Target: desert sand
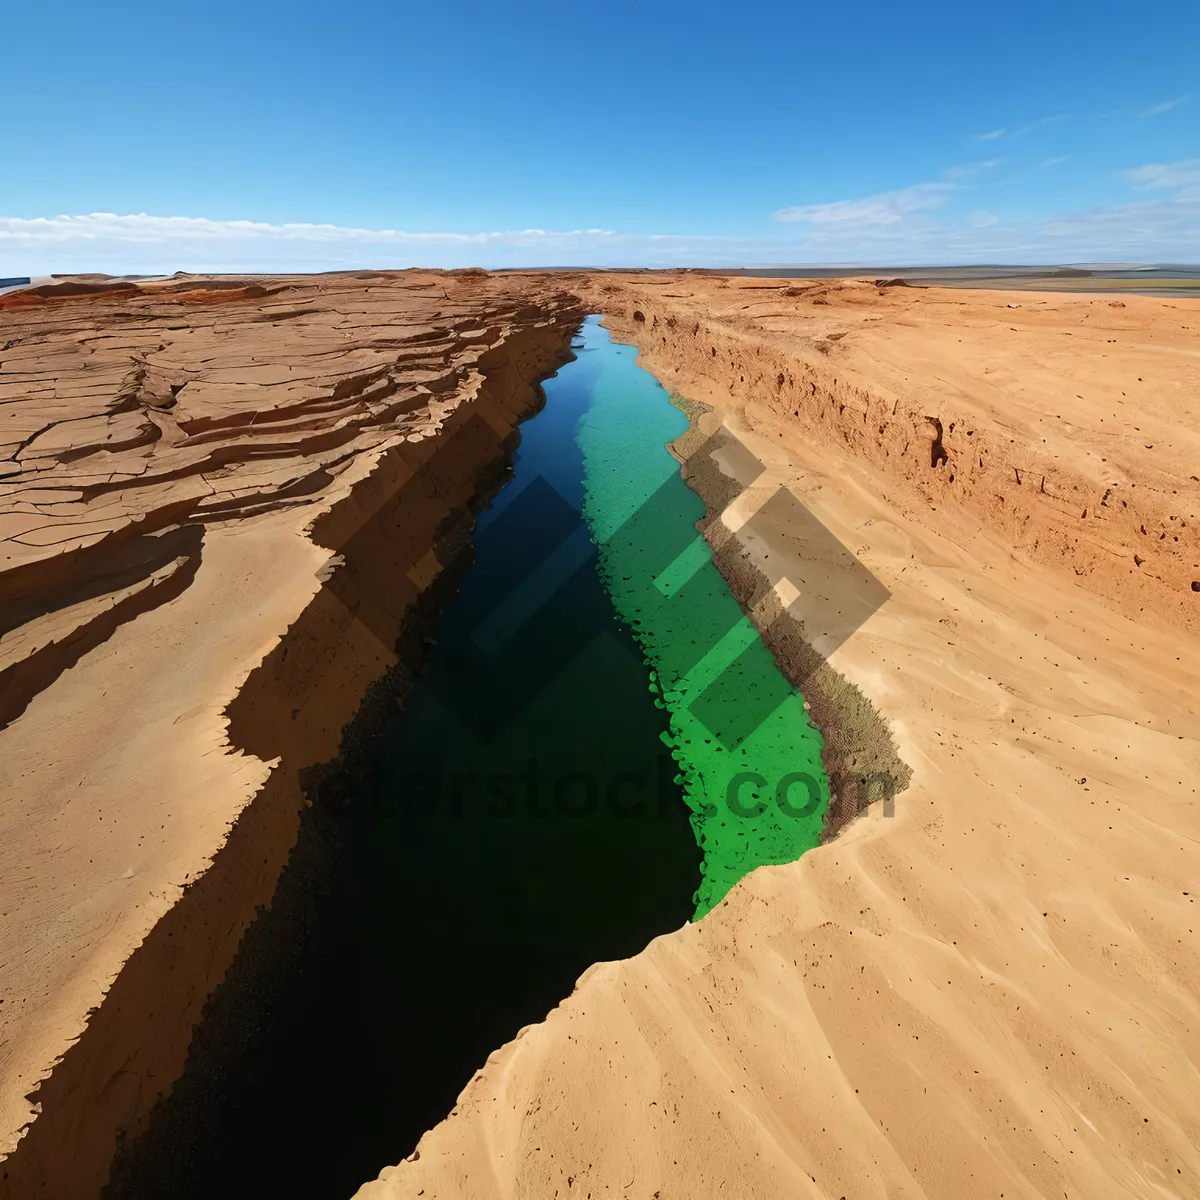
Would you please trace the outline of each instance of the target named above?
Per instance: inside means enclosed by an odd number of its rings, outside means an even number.
[[[258,906],[268,904],[295,837],[303,801],[298,770],[331,758],[369,683],[393,665],[404,617],[447,565],[437,538],[536,398],[530,383],[565,359],[576,302],[553,285],[540,287],[537,305],[476,275],[414,274],[249,281],[188,279],[142,286],[74,282],[11,295],[0,303],[0,440],[3,444],[0,580],[0,797],[0,1150],[6,1153],[0,1195],[95,1196],[107,1175],[118,1134],[136,1135],[158,1095],[181,1073],[192,1029]]]
[[[708,405],[770,469],[738,502],[735,525],[783,483],[888,587],[892,597],[830,660],[884,715],[913,777],[887,820],[878,805],[794,865],[759,869],[703,921],[656,941],[634,960],[597,965],[549,1018],[494,1054],[412,1157],[360,1191],[363,1200],[387,1197],[980,1197],[1188,1197],[1200,1193],[1197,884],[1198,580],[1200,307],[1186,302],[885,288],[859,283],[801,285],[641,275],[576,284],[664,384]]]
[[[0,1139],[6,1196],[95,1196],[120,1131],[133,1132],[182,1068],[191,1025],[285,861],[302,805],[297,769],[328,759],[368,684],[395,661],[396,630],[442,569],[436,532],[534,400],[530,382],[556,365],[580,312],[597,311],[665,385],[697,403],[697,436],[725,425],[767,469],[707,529],[735,586],[796,576],[806,547],[756,515],[782,484],[886,587],[891,597],[834,651],[827,666],[885,725],[909,777],[891,816],[836,808],[838,835],[794,864],[755,871],[702,921],[658,939],[633,960],[595,965],[555,1010],[482,1063],[451,1114],[361,1197],[430,1197],[1192,1197],[1200,1192],[1200,1054],[1196,922],[1200,552],[1200,302],[717,278],[680,273],[480,275],[406,274],[247,281],[181,280],[77,297],[15,293],[0,303],[4,515],[0,870]],[[833,753],[843,753],[837,689],[813,706]]]

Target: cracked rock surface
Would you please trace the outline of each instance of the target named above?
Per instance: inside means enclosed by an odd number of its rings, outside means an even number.
[[[266,903],[297,830],[300,768],[336,756],[339,737],[369,684],[391,666],[403,615],[441,569],[436,532],[456,512],[465,512],[478,474],[499,460],[505,440],[537,402],[536,382],[564,361],[578,303],[549,277],[430,272],[365,273],[249,280],[184,277],[145,283],[70,281],[0,297],[0,1012],[0,1196],[93,1195],[104,1177],[116,1136],[136,1131],[157,1094],[179,1074],[191,1028],[257,906]]]

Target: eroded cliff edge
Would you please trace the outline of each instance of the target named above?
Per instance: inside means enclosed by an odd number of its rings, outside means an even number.
[[[360,1191],[363,1200],[574,1194],[793,1196],[1099,1196],[1190,1195],[1200,1188],[1194,997],[1200,982],[1191,863],[1200,829],[1194,800],[1200,761],[1197,656],[1200,491],[1193,473],[1200,432],[1195,304],[1148,300],[878,287],[869,282],[726,280],[671,271],[566,279],[667,388],[703,403],[765,469],[724,520],[737,560],[763,566],[787,540],[755,520],[781,486],[887,588],[890,597],[829,658],[886,722],[912,778],[887,819],[878,805],[796,863],[754,871],[707,916],[622,962],[596,964],[558,1008],[494,1054],[412,1156]],[[721,507],[720,479],[695,481]]]
[[[0,788],[3,792],[5,1002],[0,1066],[4,1161],[0,1195],[96,1195],[119,1139],[132,1138],[183,1068],[193,1028],[257,909],[269,903],[297,833],[303,769],[331,759],[369,684],[397,664],[398,635],[470,538],[470,500],[539,394],[536,383],[563,362],[580,314],[576,300],[547,280],[495,280],[479,273],[402,273],[245,281],[186,278],[155,284],[15,294],[0,312],[3,490]]]
[[[890,281],[728,280],[665,274],[593,277],[582,290],[595,310],[606,312],[617,334],[644,349],[649,369],[697,394],[745,409],[777,440],[799,437],[862,462],[889,480],[898,502],[933,513],[943,504],[969,514],[981,531],[1008,545],[1021,562],[1060,575],[1119,609],[1164,628],[1200,633],[1196,511],[1200,488],[1195,469],[1195,305],[1138,297],[1031,295],[892,287]]]
[[[291,347],[265,378],[256,343],[301,320],[337,364],[345,343],[372,356],[397,349],[395,287],[419,284],[439,302],[466,306],[462,336],[488,324],[473,305],[572,292],[604,315],[666,385],[707,403],[768,469],[747,506],[784,485],[888,587],[891,599],[835,653],[834,665],[886,720],[913,778],[889,821],[874,811],[795,864],[756,871],[708,916],[623,963],[598,964],[549,1018],[495,1053],[413,1157],[364,1190],[371,1195],[481,1196],[627,1187],[702,1195],[735,1178],[742,1195],[1124,1195],[1200,1188],[1192,1027],[1200,968],[1192,935],[1197,747],[1195,628],[1197,373],[1191,313],[1163,301],[933,291],[645,274],[486,279],[428,275],[328,280],[337,313],[323,323],[284,297],[204,286],[166,298],[165,331],[182,337],[203,304],[213,340],[234,336],[233,383],[290,390]],[[233,815],[249,849],[229,867],[244,889],[213,933],[201,913],[185,928],[159,920],[168,975],[221,978],[220,954],[272,874],[258,847],[283,843],[298,796],[279,785],[293,709],[323,755],[347,681],[308,693],[332,641],[372,679],[384,667],[369,572],[351,550],[342,593],[330,551],[303,532],[319,513],[375,478],[333,463],[328,482],[275,512],[242,499],[260,494],[247,477],[278,457],[273,439],[224,500],[248,505],[236,520],[204,520],[200,563],[189,541],[143,544],[116,577],[55,601],[53,624],[3,644],[21,662],[75,630],[125,601],[110,635],[64,671],[92,705],[82,713],[61,687],[38,692],[0,737],[5,794],[6,984],[5,1010],[6,1128],[18,1129],[31,1111],[21,1097],[83,1026],[83,1016],[159,915],[186,911],[179,885],[222,843]],[[119,1046],[136,1019],[168,1048],[162,1063],[90,1056],[40,1089],[22,1184],[91,1185],[99,1175],[40,1175],[69,1144],[85,1165],[104,1160],[111,1130],[82,1121],[92,1106],[144,1113],[183,1052],[155,1023],[194,1000],[139,983],[117,1004],[122,975],[99,1011]],[[54,405],[63,379],[79,386],[96,322],[71,325],[59,362],[46,342],[67,325],[62,308],[28,336],[46,371],[22,370],[16,386]],[[93,478],[136,477],[123,458],[168,435],[82,429]],[[128,291],[99,341],[121,354],[141,332]],[[57,495],[33,492],[14,535],[36,543]],[[146,371],[148,408],[164,409],[187,388]],[[23,460],[45,423],[16,416],[11,452]],[[312,627],[285,656],[277,641],[321,595]],[[94,388],[127,405],[124,366]],[[260,694],[248,674],[267,659],[276,675]],[[243,301],[253,337],[222,317]],[[446,394],[425,401],[434,424],[448,412]],[[182,945],[218,948],[197,964]],[[123,519],[118,501],[90,517]],[[200,473],[224,488],[219,461]],[[40,739],[28,754],[15,729]]]

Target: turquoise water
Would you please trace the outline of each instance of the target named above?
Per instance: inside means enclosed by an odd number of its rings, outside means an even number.
[[[704,515],[704,504],[681,479],[679,463],[665,447],[687,429],[687,421],[652,375],[636,366],[636,348],[614,343],[594,317],[583,328],[580,358],[592,396],[575,432],[584,457],[585,516],[599,548],[600,569],[613,603],[642,646],[652,669],[651,684],[669,714],[669,744],[703,855],[702,876],[695,897],[697,919],[710,910],[740,878],[759,865],[790,862],[818,844],[830,790],[821,764],[822,736],[808,720],[801,695],[786,680],[728,589],[695,525]]]

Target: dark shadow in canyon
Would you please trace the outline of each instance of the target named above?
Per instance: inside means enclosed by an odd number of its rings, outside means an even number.
[[[311,807],[273,903],[244,937],[235,969],[211,1000],[192,1047],[187,1071],[141,1138],[122,1156],[106,1193],[108,1199],[279,1196],[341,1199],[411,1152],[424,1131],[445,1117],[487,1055],[548,1014],[592,963],[629,956],[691,917],[700,856],[666,746],[667,712],[656,704],[641,651],[614,614],[580,515],[582,462],[573,435],[582,389],[558,396],[549,385],[550,403],[522,428],[509,477],[502,462],[481,477],[474,499],[442,521],[432,539],[443,572],[414,608],[400,635],[400,664],[374,687],[344,739],[340,761],[307,773]]]

